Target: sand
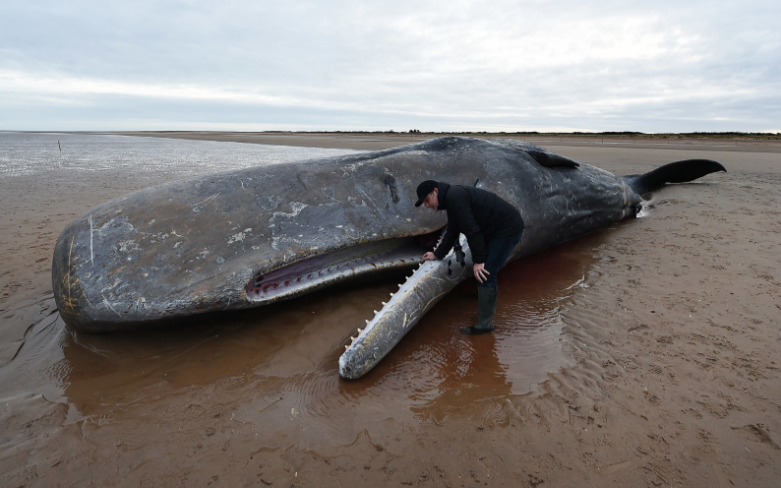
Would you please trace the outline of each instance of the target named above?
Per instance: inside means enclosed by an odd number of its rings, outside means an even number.
[[[51,178],[21,176],[0,181],[3,211],[0,220],[0,486],[350,486],[355,485],[408,486],[777,486],[781,475],[781,332],[778,318],[781,307],[781,216],[781,148],[772,144],[632,145],[552,143],[540,143],[556,152],[622,175],[643,172],[668,161],[695,157],[719,160],[730,172],[710,175],[692,184],[667,186],[653,195],[645,217],[628,220],[540,255],[510,264],[500,274],[501,295],[497,334],[467,339],[456,331],[475,316],[474,283],[464,283],[438,305],[372,373],[357,382],[339,380],[335,366],[341,344],[395,284],[390,280],[321,293],[264,311],[206,317],[180,329],[100,336],[75,334],[62,325],[51,297],[50,260],[59,231],[74,217],[105,201],[151,184],[131,171],[76,178],[64,171]],[[287,135],[256,138],[250,142],[372,149],[410,143],[410,135]],[[253,139],[242,135],[199,133],[197,137],[221,140]]]

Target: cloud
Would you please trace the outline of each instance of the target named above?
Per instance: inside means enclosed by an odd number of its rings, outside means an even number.
[[[781,114],[778,85],[781,36],[776,26],[781,17],[781,7],[771,2],[750,1],[739,6],[697,2],[612,2],[593,4],[572,1],[480,2],[306,2],[266,3],[230,1],[220,3],[195,1],[114,3],[84,1],[62,2],[11,3],[0,6],[0,129],[127,129],[238,126],[289,129],[550,130],[554,129],[671,131],[706,130],[761,130],[776,126]]]

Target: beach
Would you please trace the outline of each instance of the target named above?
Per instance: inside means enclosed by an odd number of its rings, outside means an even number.
[[[694,158],[717,159],[728,171],[655,191],[641,215],[531,257],[508,264],[501,274],[496,334],[465,338],[457,330],[476,318],[475,281],[465,282],[439,303],[371,373],[356,382],[339,379],[336,364],[343,344],[397,284],[392,279],[327,291],[264,309],[197,318],[185,327],[93,336],[70,331],[58,317],[51,290],[51,257],[59,232],[73,219],[97,205],[131,192],[181,177],[180,173],[123,165],[111,171],[72,172],[60,166],[43,173],[13,175],[0,179],[0,287],[0,486],[353,486],[529,486],[534,487],[631,486],[772,487],[781,479],[781,300],[781,144],[727,141],[570,141],[540,138],[534,142],[564,156],[622,175],[643,173],[670,161]],[[123,133],[129,136],[363,150],[383,149],[428,140],[427,134],[247,134],[203,133]]]

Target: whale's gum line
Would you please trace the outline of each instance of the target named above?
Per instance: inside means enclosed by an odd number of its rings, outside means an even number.
[[[375,243],[325,254],[276,269],[253,279],[247,287],[247,299],[259,302],[275,300],[281,298],[292,298],[300,294],[307,293],[325,286],[376,271],[397,268],[407,268],[416,264],[427,249],[417,242],[415,238],[393,240],[378,252]]]

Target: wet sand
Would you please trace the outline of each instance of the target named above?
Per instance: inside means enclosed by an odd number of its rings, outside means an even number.
[[[699,146],[544,145],[554,151],[622,175],[644,172],[672,160],[699,157],[720,160],[729,170],[687,185],[672,185],[655,193],[644,215],[507,266],[500,275],[500,307],[496,335],[468,338],[457,331],[476,317],[475,282],[465,282],[431,311],[378,367],[360,381],[339,380],[336,361],[345,342],[396,285],[393,279],[319,293],[293,302],[246,312],[205,316],[172,329],[108,335],[77,334],[64,327],[51,297],[50,260],[58,233],[70,220],[102,202],[167,179],[127,167],[110,175],[58,172],[50,177],[22,176],[0,180],[3,210],[0,223],[0,486],[245,486],[346,486],[355,484],[457,486],[777,486],[781,471],[780,321],[781,149],[773,145],[730,147],[711,144]],[[405,137],[371,135],[380,141],[341,139],[339,147],[367,149],[410,143]],[[286,138],[286,145],[325,144],[304,134]]]

